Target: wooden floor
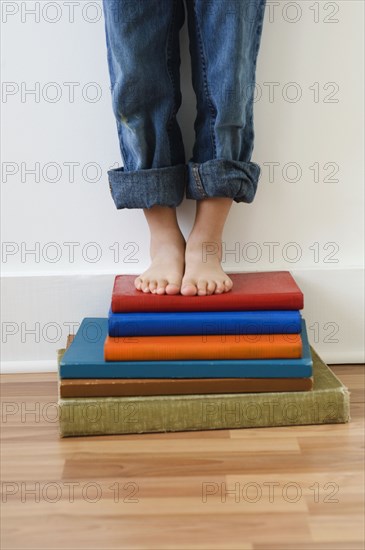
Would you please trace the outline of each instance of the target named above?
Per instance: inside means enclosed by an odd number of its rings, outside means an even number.
[[[56,374],[2,375],[2,549],[179,549],[241,549],[269,550],[338,549],[355,550],[364,548],[364,469],[363,443],[364,431],[364,366],[337,366],[332,369],[351,391],[351,424],[188,433],[59,439],[55,404],[57,397]]]

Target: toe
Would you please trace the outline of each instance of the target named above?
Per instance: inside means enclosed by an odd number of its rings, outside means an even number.
[[[143,282],[141,278],[139,277],[138,277],[134,280],[134,284],[137,290],[141,290],[142,282]]]
[[[232,289],[233,285],[233,282],[229,279],[225,279],[224,282],[225,291],[227,292]]]
[[[181,286],[182,274],[178,273],[177,273],[169,275],[168,278],[168,283],[166,287],[166,294],[172,295],[180,293]]]
[[[177,284],[173,282],[169,282],[166,287],[166,294],[173,295],[178,294],[180,291],[180,286]]]
[[[194,282],[195,281],[189,280],[185,280],[187,281],[183,281],[183,282],[181,290],[181,294],[188,296],[191,296],[196,295],[197,291],[197,288]]]
[[[213,294],[216,288],[216,283],[213,281],[209,281],[207,287],[207,294],[209,295]]]
[[[157,283],[157,294],[165,294],[166,287],[168,283],[166,279],[159,279]]]
[[[144,293],[148,293],[150,292],[149,287],[149,279],[144,279],[142,282],[141,289]]]
[[[199,280],[198,283],[197,287],[198,289],[198,295],[206,295],[207,293],[207,284],[208,284],[206,280]]]
[[[220,294],[224,292],[224,286],[222,281],[217,281],[216,284],[215,294]]]
[[[157,281],[155,280],[151,280],[149,284],[149,289],[151,293],[156,293],[157,285]]]

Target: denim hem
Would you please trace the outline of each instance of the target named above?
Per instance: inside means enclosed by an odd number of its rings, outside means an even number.
[[[175,207],[181,203],[184,197],[186,182],[186,164],[180,164],[172,166],[159,168],[143,169],[132,171],[128,171],[121,167],[114,169],[108,171],[109,186],[115,204],[117,209],[130,208],[149,208],[156,205]]]
[[[186,190],[186,198],[191,199],[200,200],[212,197],[227,197],[231,198],[238,203],[240,202],[251,203],[255,197],[260,173],[260,167],[255,163],[224,159],[214,159],[201,163],[196,163],[190,160],[187,165],[188,173],[188,178]]]

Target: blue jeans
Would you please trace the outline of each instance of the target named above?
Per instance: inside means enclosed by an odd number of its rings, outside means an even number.
[[[261,169],[251,159],[254,135],[253,124],[253,105],[256,65],[260,42],[266,0],[184,0],[152,0],[103,0],[108,62],[111,84],[113,110],[116,120],[121,153],[124,166],[108,171],[110,190],[117,208],[151,208],[154,204],[173,207],[180,204],[185,196],[190,199],[200,200],[210,197],[230,197],[236,202],[253,202]],[[181,132],[176,116],[181,104],[179,32],[185,20],[186,6],[192,74],[192,80],[197,102],[197,113],[194,125],[195,135],[193,154],[187,164]]]

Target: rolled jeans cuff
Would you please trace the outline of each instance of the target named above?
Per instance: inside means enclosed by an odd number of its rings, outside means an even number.
[[[160,168],[142,169],[134,171],[128,171],[121,167],[114,169],[108,171],[109,185],[112,197],[117,209],[130,208],[149,208],[155,205],[167,206],[174,207],[179,205],[184,198],[186,185],[186,164],[180,164],[172,166]]]
[[[187,166],[188,170],[188,178],[186,190],[186,197],[190,199],[200,200],[212,197],[227,197],[231,198],[238,203],[240,202],[251,203],[255,197],[260,173],[260,167],[256,164],[252,162],[246,162],[224,159],[214,159],[201,163],[196,163],[189,161]]]

